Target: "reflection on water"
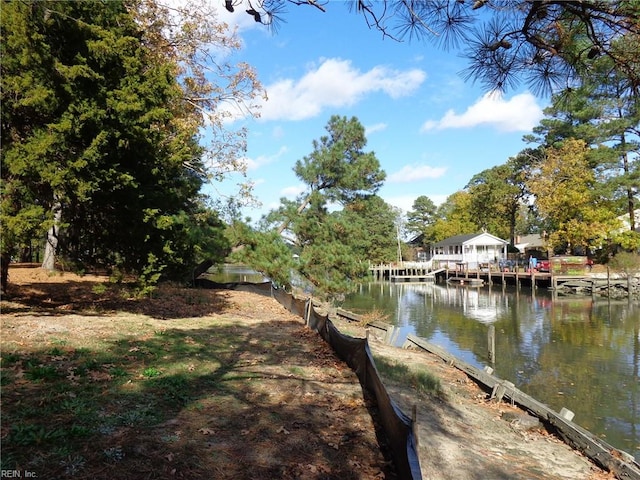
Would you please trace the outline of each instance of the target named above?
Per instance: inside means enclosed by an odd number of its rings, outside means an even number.
[[[225,265],[215,266],[208,270],[205,276],[209,280],[221,283],[245,282],[260,283],[267,281],[268,279],[259,273],[249,267],[243,265],[229,264],[223,264]]]
[[[496,287],[461,287],[430,284],[397,284],[378,282],[362,285],[358,292],[346,298],[342,307],[357,313],[373,310],[385,312],[388,322],[401,328],[400,344],[410,332],[439,345],[463,360],[479,367],[488,366],[488,324],[494,324],[496,331],[495,374],[516,384],[520,389],[557,410],[566,407],[576,414],[574,421],[603,438],[607,442],[640,458],[640,305],[581,297],[557,297],[547,291]]]

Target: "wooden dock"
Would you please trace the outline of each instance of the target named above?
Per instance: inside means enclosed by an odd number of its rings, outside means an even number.
[[[404,283],[414,283],[435,282],[437,279],[437,275],[443,273],[446,269],[437,269],[439,270],[434,270],[424,273],[410,272],[410,274],[404,274],[390,275],[389,279],[391,282]]]
[[[575,282],[596,282],[588,274],[582,275],[554,275],[547,272],[529,271],[521,267],[508,271],[501,271],[489,268],[475,269],[457,269],[441,268],[434,270],[430,269],[430,264],[420,264],[416,262],[408,262],[401,264],[378,265],[370,267],[370,273],[375,280],[387,280],[397,283],[438,282],[445,282],[458,284],[467,283],[474,286],[499,284],[520,287],[557,289],[566,283]]]
[[[447,279],[447,284],[453,284],[463,286],[470,286],[474,287],[479,286],[483,286],[485,282],[482,278],[468,277],[451,277]]]
[[[433,282],[437,281],[435,275],[426,274],[424,275],[393,275],[389,278],[391,282],[400,283],[416,283]]]

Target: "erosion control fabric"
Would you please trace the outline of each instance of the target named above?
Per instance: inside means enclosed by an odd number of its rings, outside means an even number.
[[[410,417],[403,413],[388,394],[378,374],[367,340],[348,336],[339,332],[327,315],[320,314],[310,305],[311,299],[300,299],[280,289],[276,289],[268,282],[258,284],[245,282],[227,283],[218,283],[198,278],[195,283],[197,287],[207,288],[240,290],[270,296],[274,298],[289,311],[304,318],[308,326],[319,334],[334,350],[339,357],[348,364],[358,377],[363,389],[372,394],[376,400],[382,426],[390,446],[394,462],[399,478],[410,480],[421,480],[421,475],[416,442],[413,432],[413,423]]]

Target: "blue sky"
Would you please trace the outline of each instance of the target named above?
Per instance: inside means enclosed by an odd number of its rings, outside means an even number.
[[[443,51],[425,41],[397,42],[368,27],[362,18],[350,12],[344,3],[336,1],[326,4],[326,14],[308,6],[290,5],[277,33],[273,33],[241,11],[232,15],[222,14],[220,19],[238,24],[243,46],[232,61],[245,61],[255,68],[268,96],[262,106],[260,119],[243,121],[248,130],[248,176],[254,185],[254,194],[263,205],[258,208],[248,208],[243,213],[255,220],[278,205],[281,197],[293,199],[305,189],[293,172],[295,162],[312,152],[312,142],[326,133],[325,127],[331,115],[356,116],[367,131],[367,151],[374,151],[388,177],[378,194],[388,203],[407,211],[419,195],[427,195],[438,205],[449,195],[463,188],[475,173],[502,163],[528,146],[521,139],[538,124],[548,100],[534,97],[526,88],[501,95],[484,91],[481,85],[464,81],[460,73],[467,64],[457,51]],[[217,186],[212,195],[233,191],[229,183]]]

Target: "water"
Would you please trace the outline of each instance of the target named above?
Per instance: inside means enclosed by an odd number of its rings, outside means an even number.
[[[400,327],[399,345],[408,334],[412,333],[444,348],[457,357],[480,368],[491,365],[496,376],[513,382],[518,388],[558,411],[564,406],[575,413],[574,421],[614,446],[630,453],[640,461],[640,305],[580,297],[558,297],[545,290],[516,289],[499,286],[475,288],[428,284],[395,284],[384,281],[361,285],[357,293],[347,296],[341,308],[359,313],[375,310],[388,317],[383,320]],[[495,363],[490,364],[488,355],[488,326],[495,325],[496,335]]]
[[[218,267],[212,267],[206,274],[206,278],[212,281],[223,283],[243,282],[260,283],[267,281],[268,279],[259,273],[247,266],[234,264],[225,264]]]

